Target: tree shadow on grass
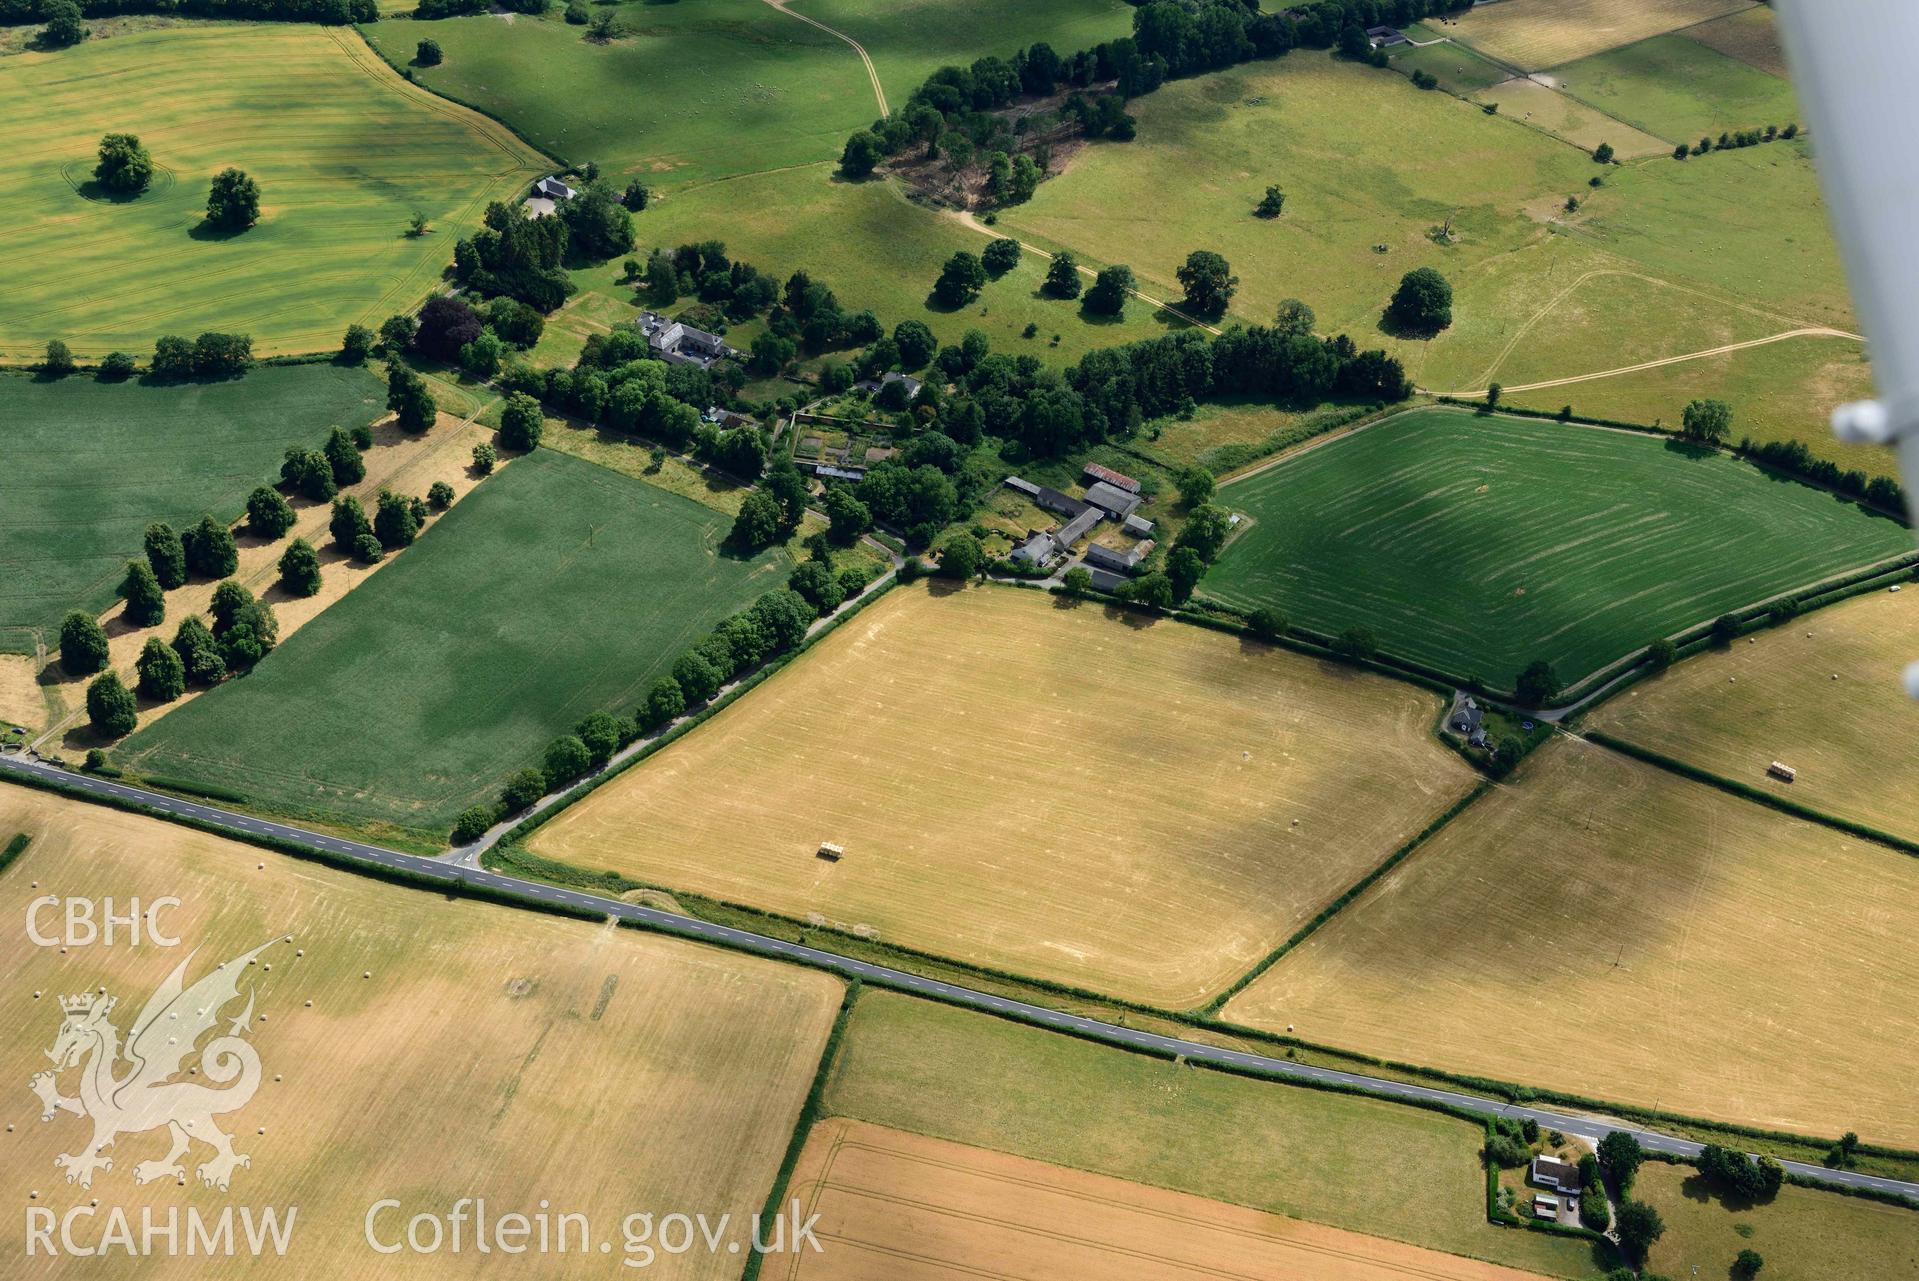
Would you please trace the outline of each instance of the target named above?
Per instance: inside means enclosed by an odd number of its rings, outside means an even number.
[[[127,204],[135,202],[148,194],[150,187],[131,192],[109,187],[95,179],[89,179],[78,184],[75,189],[80,196],[87,200],[111,204]]]
[[[223,227],[204,219],[189,230],[188,235],[193,239],[204,242],[221,242],[231,240],[245,234],[258,224],[250,224],[239,227]]]
[[[1106,618],[1120,623],[1136,631],[1145,631],[1155,626],[1161,621],[1159,616],[1141,609],[1121,604],[1108,604],[1103,607]]]

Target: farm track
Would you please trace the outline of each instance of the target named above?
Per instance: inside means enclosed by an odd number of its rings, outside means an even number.
[[[1521,385],[1502,387],[1502,392],[1517,393],[1547,389],[1651,370],[1750,349],[1796,338],[1826,337],[1865,342],[1864,336],[1829,327],[1815,326],[1795,329],[1764,337],[1611,369]],[[1488,387],[1473,390],[1435,392],[1419,387],[1420,392],[1466,399],[1476,399],[1487,395]]]
[[[1120,1026],[691,917],[489,871],[458,866],[442,858],[418,856],[249,816],[94,776],[73,773],[51,764],[12,753],[0,757],[0,773],[202,825],[247,840],[289,843],[336,862],[395,870],[436,883],[518,898],[536,906],[596,914],[676,936],[821,969],[864,982],[1126,1049],[1168,1056],[1244,1074],[1360,1093],[1388,1100],[1459,1109],[1477,1116],[1531,1118],[1544,1127],[1597,1142],[1612,1131],[1630,1133],[1649,1151],[1693,1160],[1703,1144],[1599,1117],[1507,1103],[1487,1097],[1323,1067]],[[1788,1172],[1820,1183],[1919,1199],[1919,1183],[1786,1160]]]
[[[870,81],[881,116],[890,116],[891,112],[875,65],[864,47],[851,37],[809,16],[790,8],[790,0],[763,0],[772,8],[835,37],[850,46],[860,57]]]

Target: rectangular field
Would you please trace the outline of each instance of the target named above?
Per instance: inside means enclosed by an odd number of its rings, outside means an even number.
[[[1449,35],[1528,72],[1540,70],[1752,7],[1753,0],[1511,0],[1476,7],[1445,26]]]
[[[471,1217],[462,1255],[376,1254],[362,1233],[376,1201],[398,1200],[373,1220],[378,1240],[398,1240],[413,1214],[447,1215],[461,1198],[485,1198],[488,1214],[586,1214],[594,1246],[515,1259],[526,1276],[573,1277],[617,1272],[623,1216],[668,1207],[743,1220],[762,1206],[813,1076],[841,995],[840,983],[822,974],[640,933],[418,891],[294,860],[174,826],[7,785],[0,788],[0,831],[30,833],[30,849],[0,880],[0,905],[11,922],[0,956],[14,977],[0,1063],[19,1094],[4,1145],[5,1196],[60,1213],[99,1198],[99,1218],[75,1220],[81,1242],[105,1232],[108,1212],[193,1208],[210,1217],[231,1206],[298,1208],[285,1258],[243,1259],[236,1275],[365,1281],[474,1275]],[[212,1012],[223,1035],[238,1014],[258,1063],[257,1094],[216,1121],[251,1164],[232,1172],[229,1192],[202,1187],[197,1171],[212,1149],[195,1141],[178,1172],[136,1185],[138,1168],[167,1154],[164,1130],[129,1128],[89,1188],[65,1182],[54,1156],[83,1150],[90,1126],[64,1111],[44,1125],[26,1088],[62,1029],[61,996],[102,988],[117,1001],[108,1021],[127,1036],[148,999],[184,961],[187,983],[274,939],[238,984],[239,996]],[[95,946],[33,946],[22,927],[29,899],[46,894],[148,904],[165,895],[181,901],[156,919],[180,946]],[[661,1260],[664,1275],[710,1281],[738,1276],[740,1261],[723,1251]],[[7,1275],[45,1281],[100,1275],[100,1258],[17,1259]],[[139,1275],[171,1279],[207,1276],[207,1261],[181,1251],[141,1261]],[[176,1079],[217,1082],[208,1040],[192,1038]],[[76,1094],[78,1068],[57,1075],[61,1094]]]
[[[1779,478],[1727,455],[1698,456],[1644,434],[1426,408],[1401,415],[1294,455],[1225,488],[1221,501],[1252,516],[1253,525],[1227,548],[1203,583],[1203,593],[1237,607],[1278,606],[1296,622],[1329,634],[1365,626],[1388,652],[1505,689],[1531,660],[1546,659],[1568,685],[1661,637],[1741,607],[1907,551],[1907,530],[1814,488]]]
[[[1919,1013],[1909,996],[1919,978],[1919,958],[1906,943],[1919,927],[1919,859],[1759,806],[1575,739],[1559,739],[1535,754],[1512,783],[1483,798],[1228,1005],[1227,1019],[1366,1053],[1719,1120],[1826,1136],[1853,1129],[1872,1140],[1910,1147],[1919,1137],[1907,1066],[1919,1040]]]
[[[251,333],[258,354],[333,350],[349,322],[370,324],[414,305],[436,284],[456,238],[477,226],[487,201],[510,198],[547,163],[503,126],[407,83],[346,28],[287,24],[195,24],[123,32],[57,52],[12,57],[0,86],[0,109],[16,134],[0,161],[0,219],[10,230],[0,261],[0,356],[15,363],[38,357],[49,338],[62,338],[85,357],[122,349],[144,357],[160,334],[221,330]],[[150,189],[135,200],[117,201],[94,189],[92,170],[101,134],[125,130],[138,134],[157,166]],[[238,235],[210,234],[202,224],[208,181],[226,166],[240,166],[261,185],[262,218]],[[428,217],[431,235],[407,235],[414,213]]]
[[[1774,76],[1788,77],[1789,70],[1771,9],[1768,5],[1755,5],[1749,9],[1685,29],[1684,35]]]
[[[1619,159],[1628,160],[1669,153],[1673,143],[1628,124],[1587,103],[1534,79],[1512,78],[1470,96],[1473,102],[1495,105],[1503,117],[1530,125],[1585,150],[1592,151],[1602,144],[1611,145]]]
[[[1482,1127],[1440,1114],[1364,1098],[1274,1084],[1185,1066],[922,1000],[867,989],[854,1008],[823,1101],[823,1113],[1132,1183],[1139,1197],[1150,1187],[1545,1275],[1582,1279],[1599,1275],[1585,1243],[1498,1228],[1485,1222],[1485,1179],[1478,1160]],[[1096,1277],[1141,1275],[1129,1266],[1080,1272],[1035,1272],[1016,1275]],[[1318,1272],[1282,1270],[1233,1273],[1248,1277],[1320,1277]],[[1425,1259],[1442,1277],[1463,1261]],[[1384,1168],[1417,1172],[1417,1177],[1381,1179]]]
[[[1785,78],[1767,73],[1696,40],[1675,35],[1657,37],[1557,68],[1551,78],[1560,89],[1624,122],[1674,143],[1694,143],[1703,135],[1716,137],[1720,132],[1785,125],[1800,118],[1795,95]]]
[[[1591,714],[1591,727],[1792,801],[1919,841],[1919,781],[1910,765],[1919,749],[1919,719],[1901,687],[1901,671],[1919,652],[1919,591],[1872,593],[1682,663],[1656,678],[1635,685]],[[1790,764],[1798,771],[1794,783],[1781,782],[1766,772],[1775,759]]]
[[[686,5],[622,5],[614,12],[620,35],[607,43],[586,39],[586,28],[565,23],[560,6],[540,17],[519,14],[510,24],[491,14],[427,21],[390,17],[361,30],[388,59],[404,65],[422,37],[435,38],[445,50],[444,63],[414,71],[423,83],[502,118],[539,146],[577,165],[593,160],[621,187],[630,175],[672,185],[837,158],[847,136],[882,114],[856,52],[836,38],[760,0],[704,0]],[[726,239],[723,228],[709,228],[707,237]]]
[[[256,368],[241,380],[169,387],[101,383],[81,376],[51,382],[14,375],[0,378],[0,486],[0,651],[32,653],[37,641],[53,648],[62,616],[74,608],[96,614],[112,603],[127,560],[141,556],[146,525],[165,520],[181,531],[209,512],[225,520],[238,516],[251,489],[275,479],[284,450],[292,444],[319,448],[331,427],[369,423],[384,410],[382,388],[366,371],[333,365]]]
[[[956,958],[1176,1007],[1195,1005],[1230,981],[1467,791],[1472,774],[1430,735],[1438,704],[1432,695],[1201,629],[1110,614],[1095,604],[1067,607],[1036,591],[902,588],[859,615],[733,708],[538,830],[529,842],[536,853],[583,867],[613,869],[648,882],[826,922]],[[815,857],[822,841],[845,846],[837,863]]]
[[[1052,1164],[852,1121],[832,1120],[814,1129],[792,1184],[807,1213],[819,1213],[822,1253],[790,1256],[763,1270],[762,1276],[800,1281],[943,1281],[957,1275],[1152,1278],[1156,1281],[1211,1281],[1223,1277],[1312,1277],[1316,1281],[1525,1281],[1529,1273]]]
[[[292,813],[321,812],[358,822],[383,822],[440,835],[460,809],[494,794],[507,775],[537,760],[549,740],[594,710],[628,713],[654,680],[721,618],[782,583],[791,561],[777,550],[748,563],[718,553],[731,522],[714,510],[566,455],[541,450],[516,461],[439,519],[391,565],[287,641],[246,678],[220,687],[129,738],[119,754],[135,771],[238,789],[257,804]]]

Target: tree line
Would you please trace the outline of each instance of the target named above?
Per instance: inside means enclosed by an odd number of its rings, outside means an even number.
[[[1124,104],[1153,91],[1169,80],[1215,71],[1252,60],[1278,58],[1296,47],[1319,48],[1346,47],[1356,34],[1360,50],[1369,54],[1364,28],[1383,23],[1403,25],[1434,14],[1457,12],[1471,6],[1471,0],[1323,0],[1274,13],[1262,13],[1257,0],[1155,0],[1135,6],[1133,34],[1064,55],[1042,42],[1019,50],[1010,58],[983,56],[966,67],[942,66],[914,91],[903,109],[849,136],[839,166],[845,177],[865,177],[883,160],[917,145],[962,164],[984,151],[997,166],[1015,147],[1014,126],[994,113],[1018,101],[1047,97],[1063,87],[1072,90],[1067,109],[1089,136],[1131,139],[1135,125]],[[1003,204],[1031,195],[1030,185],[1015,182],[999,195]],[[1111,88],[1090,100],[1081,95],[1097,86]],[[1039,174],[1036,166],[1029,183],[1036,186]],[[1007,161],[1010,170],[1024,157]]]
[[[212,19],[271,20],[341,25],[378,21],[379,11],[375,0],[80,0],[79,9],[86,18],[97,18],[130,14],[174,15]],[[65,0],[0,0],[0,25],[21,25],[45,22]]]

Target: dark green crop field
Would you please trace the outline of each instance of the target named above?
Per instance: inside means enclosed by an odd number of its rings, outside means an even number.
[[[368,423],[382,412],[383,388],[362,369],[310,365],[258,368],[239,381],[166,387],[102,383],[78,376],[54,382],[13,375],[0,380],[0,652],[33,652],[36,631],[50,647],[62,616],[75,608],[97,613],[112,602],[127,559],[141,555],[145,526],[162,519],[182,529],[206,513],[235,518],[252,488],[276,478],[284,448],[295,443],[318,447],[331,427]]]
[[[594,710],[628,711],[687,646],[722,618],[782,582],[791,562],[777,550],[748,563],[717,554],[731,521],[709,508],[570,456],[542,449],[506,467],[427,528],[418,543],[294,635],[255,670],[172,712],[126,742],[124,762],[143,773],[234,788],[259,805],[295,814],[317,810],[364,822],[388,823],[441,835],[461,808],[494,795],[507,775],[537,761],[548,741]]]
[[[1507,690],[1526,663],[1544,657],[1569,684],[1652,641],[1725,612],[1911,550],[1908,530],[1829,494],[1725,455],[1698,456],[1642,434],[1428,408],[1410,412],[1307,451],[1223,490],[1222,501],[1255,520],[1227,549],[1202,584],[1202,593],[1236,607],[1277,606],[1298,625],[1329,633],[1365,626],[1390,653]]]

